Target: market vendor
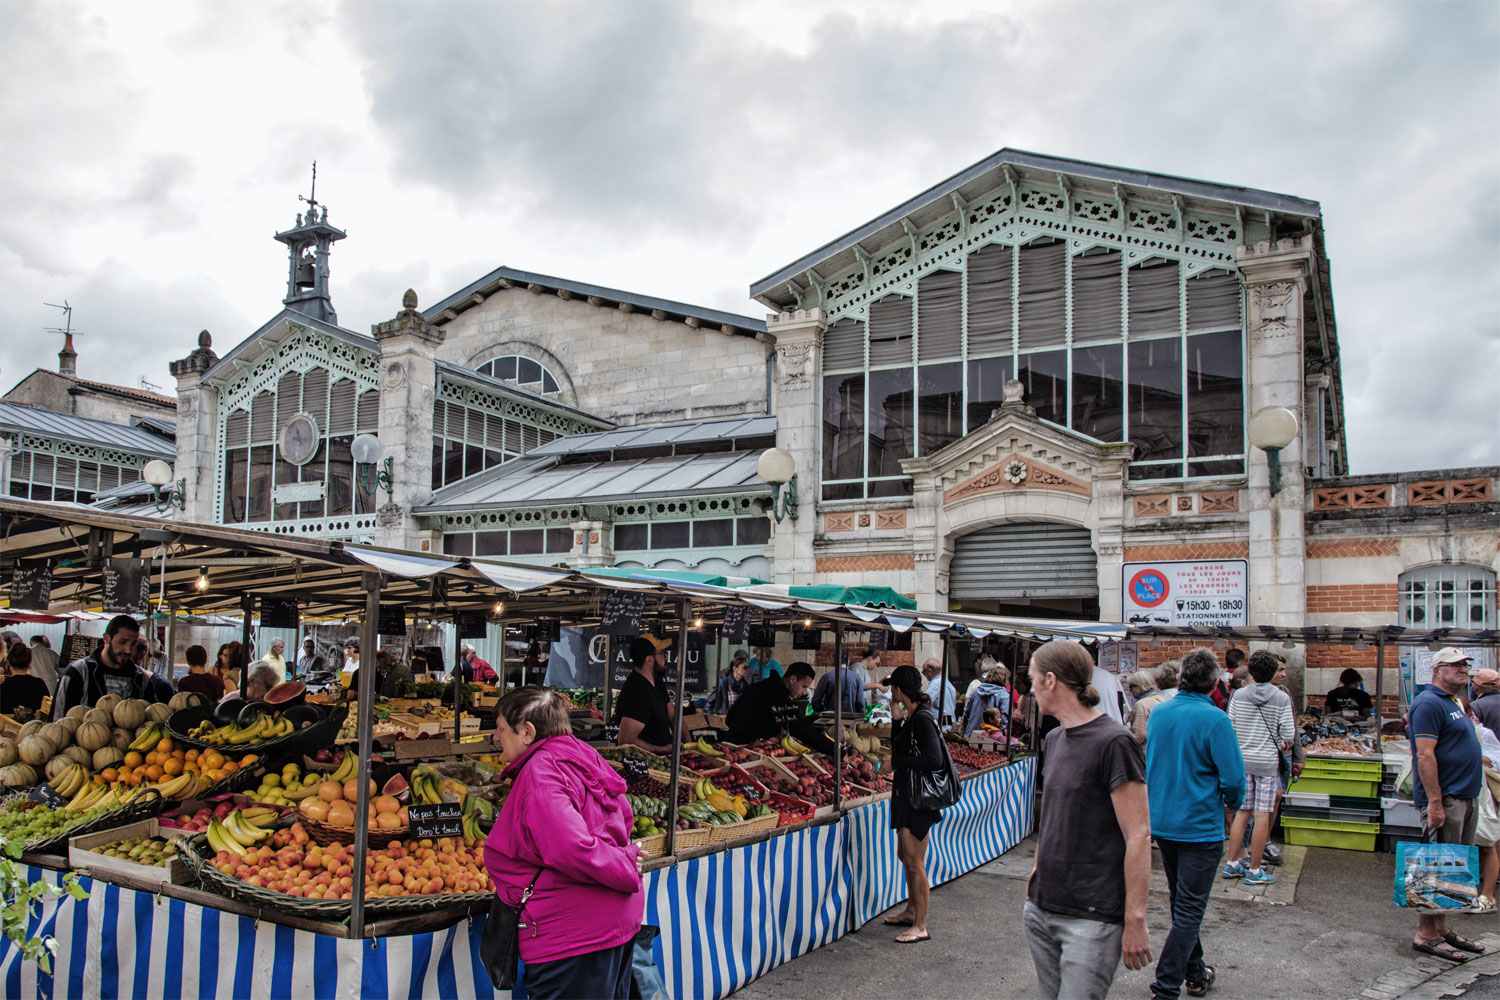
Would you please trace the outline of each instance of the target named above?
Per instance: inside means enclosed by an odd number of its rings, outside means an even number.
[[[672,749],[673,738],[671,725],[677,707],[665,688],[666,652],[672,641],[647,634],[642,634],[631,640],[629,650],[634,669],[623,685],[615,704],[614,724],[619,728],[618,741],[619,745],[635,745],[655,754],[669,754]]]
[[[89,655],[71,663],[61,675],[52,711],[54,717],[59,718],[75,705],[92,707],[107,694],[114,694],[123,699],[142,699],[149,702],[168,701],[171,695],[169,686],[164,698],[160,689],[152,683],[152,676],[134,662],[133,657],[135,645],[140,635],[140,624],[130,615],[118,615],[110,620],[100,645]]]
[[[1354,711],[1358,719],[1366,719],[1370,717],[1372,709],[1372,700],[1370,695],[1361,688],[1362,678],[1358,670],[1347,667],[1339,676],[1339,686],[1326,693],[1325,700],[1325,711],[1330,714]]]
[[[742,745],[766,738],[777,738],[789,734],[802,743],[818,751],[830,754],[834,751],[833,743],[819,729],[808,722],[802,702],[812,684],[815,672],[810,664],[800,661],[788,666],[784,675],[774,673],[749,687],[737,700],[727,716],[728,731],[724,741]]]
[[[11,645],[5,656],[7,677],[0,685],[0,711],[23,723],[35,717],[48,693],[45,682],[29,674],[32,661],[32,652],[24,643],[18,642]]]

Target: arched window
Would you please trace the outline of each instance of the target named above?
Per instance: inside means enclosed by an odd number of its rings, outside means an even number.
[[[523,389],[546,395],[556,394],[559,390],[559,383],[548,369],[533,359],[516,355],[507,355],[494,358],[478,366],[476,370],[481,373],[515,385]]]
[[[1438,628],[1483,629],[1495,628],[1497,615],[1496,574],[1486,569],[1460,565],[1439,565],[1404,573],[1399,577],[1400,623],[1409,628]]]

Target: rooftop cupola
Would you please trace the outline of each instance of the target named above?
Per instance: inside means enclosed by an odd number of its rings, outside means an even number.
[[[286,306],[313,318],[332,324],[337,324],[337,314],[332,304],[329,288],[329,256],[332,244],[347,234],[329,223],[327,207],[316,200],[316,166],[314,162],[310,195],[298,198],[307,204],[306,211],[297,215],[295,227],[275,234],[275,239],[289,247],[289,266],[287,294],[283,301]]]

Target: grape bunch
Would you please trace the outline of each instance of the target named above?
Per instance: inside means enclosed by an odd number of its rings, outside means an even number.
[[[88,822],[118,806],[103,806],[81,813],[73,813],[51,808],[39,802],[23,801],[9,803],[0,810],[0,839],[21,841],[28,844],[35,843],[53,838],[78,825]]]

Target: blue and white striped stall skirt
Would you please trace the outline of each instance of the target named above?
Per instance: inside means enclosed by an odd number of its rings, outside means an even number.
[[[478,953],[483,916],[431,933],[357,941],[320,935],[85,879],[90,899],[49,901],[30,927],[57,936],[53,973],[45,974],[0,937],[0,997],[125,998],[160,1000],[206,997],[260,998],[496,998]],[[655,958],[674,998],[721,998],[779,965],[835,940],[906,898],[887,801],[851,811],[842,820],[647,873],[645,921],[662,927]],[[928,872],[934,884],[950,880],[998,856],[1030,833],[1036,762],[1028,760],[964,781],[961,801],[946,812],[929,837]],[[58,882],[61,874],[31,867],[28,877]]]

